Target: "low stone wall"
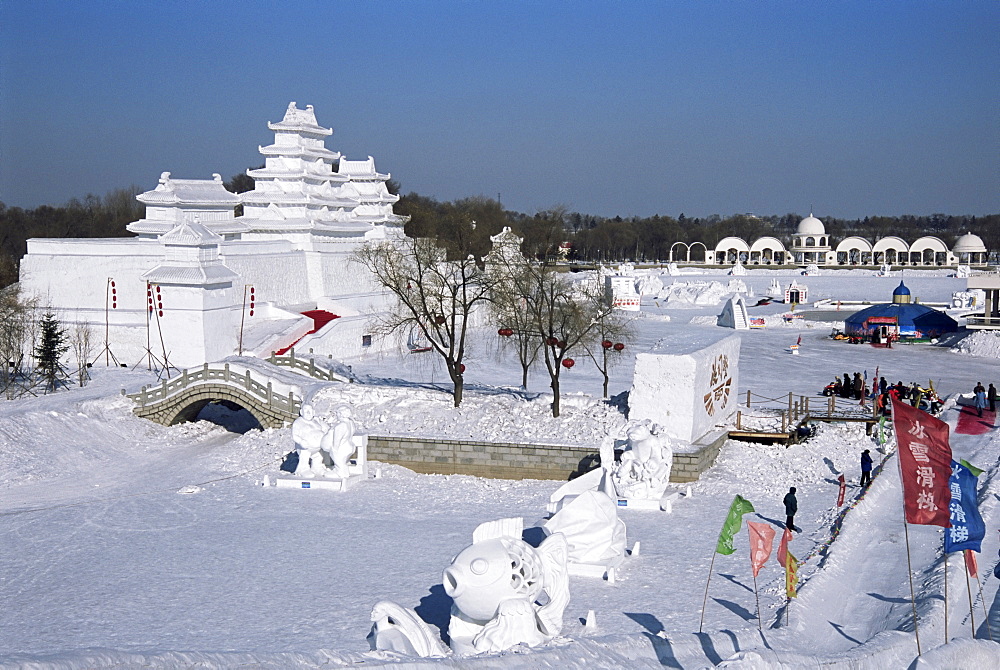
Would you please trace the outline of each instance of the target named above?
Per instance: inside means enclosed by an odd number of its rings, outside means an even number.
[[[368,459],[401,465],[417,472],[431,474],[461,474],[500,479],[533,479],[566,480],[596,467],[599,461],[597,448],[570,446],[517,444],[369,435]]]
[[[702,473],[713,465],[722,446],[728,438],[728,431],[723,431],[710,436],[699,443],[694,445],[695,449],[686,453],[675,453],[673,457],[673,466],[671,472],[671,481],[680,483],[696,481]]]
[[[574,446],[537,445],[369,435],[368,459],[401,465],[417,472],[429,474],[461,474],[500,479],[544,479],[565,481],[597,467],[600,461],[597,448]],[[671,482],[694,482],[701,473],[713,464],[726,437],[724,432],[705,445],[696,445],[696,451],[674,454]]]

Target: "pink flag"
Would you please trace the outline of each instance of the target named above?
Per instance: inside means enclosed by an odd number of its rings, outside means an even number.
[[[799,335],[796,343],[797,345],[801,345],[801,341],[802,341],[801,335]]]
[[[978,570],[977,561],[974,552],[970,549],[966,549],[964,552],[966,565],[969,576],[974,579],[978,579]]]
[[[846,482],[845,477],[842,473],[838,478],[839,484],[839,491],[838,495],[837,506],[839,507],[843,505],[846,491]]]
[[[768,524],[748,521],[747,524],[749,533],[750,547],[750,559],[754,577],[758,576],[760,570],[771,555],[775,530]]]
[[[947,528],[951,526],[949,505],[951,501],[949,482],[952,472],[952,454],[949,442],[949,425],[925,412],[900,401],[894,397],[892,401],[893,426],[897,441],[902,477],[902,486],[906,521],[915,524],[939,525]]]
[[[788,543],[792,536],[791,530],[786,528],[782,536],[777,553],[776,559],[782,567],[786,567],[786,560]]]

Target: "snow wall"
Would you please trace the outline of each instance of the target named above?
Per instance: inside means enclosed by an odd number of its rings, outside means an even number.
[[[648,419],[660,425],[671,438],[691,443],[696,442],[716,425],[727,422],[735,412],[737,401],[739,352],[741,339],[737,336],[729,336],[701,349],[684,352],[661,353],[656,344],[650,352],[637,354],[632,387],[629,396],[629,420]]]

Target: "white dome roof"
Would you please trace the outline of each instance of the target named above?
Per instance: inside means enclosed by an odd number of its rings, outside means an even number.
[[[797,234],[802,235],[825,235],[825,226],[821,221],[810,214],[809,216],[801,220],[797,229]]]
[[[953,253],[987,252],[987,250],[984,243],[980,237],[970,232],[961,236],[957,239],[953,248]]]

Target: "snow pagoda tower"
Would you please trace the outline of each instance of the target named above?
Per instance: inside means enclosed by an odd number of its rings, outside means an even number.
[[[225,190],[220,174],[210,179],[178,179],[163,171],[155,188],[136,197],[146,206],[146,215],[126,228],[137,237],[97,239],[31,239],[21,266],[21,289],[51,306],[65,324],[85,323],[110,334],[109,343],[120,360],[134,362],[146,353],[148,286],[165,298],[156,326],[170,343],[171,363],[180,367],[199,365],[237,352],[237,343],[242,339],[244,352],[265,356],[293,345],[319,353],[346,357],[383,344],[369,331],[369,314],[387,309],[387,297],[367,271],[350,259],[355,249],[370,240],[400,237],[406,218],[392,212],[398,198],[385,188],[390,175],[376,172],[374,159],[350,161],[324,145],[332,130],[318,125],[312,105],[300,110],[292,101],[280,122],[268,124],[275,141],[258,149],[265,158],[264,168],[248,170],[255,189],[238,195]],[[258,306],[242,320],[247,290],[254,288]],[[242,203],[244,212],[236,218],[234,209]],[[113,287],[117,300],[108,301]]]

